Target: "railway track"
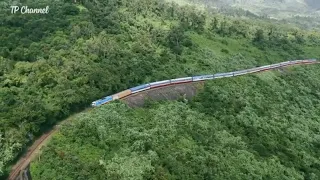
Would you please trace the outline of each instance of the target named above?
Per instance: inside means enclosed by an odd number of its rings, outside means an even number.
[[[59,125],[56,125],[51,131],[46,133],[43,135],[37,140],[34,143],[28,150],[26,154],[20,159],[12,169],[10,174],[8,178],[10,180],[14,180],[18,178],[20,174],[21,171],[26,169],[26,168],[30,163],[32,160],[32,156],[36,154],[34,153],[41,148],[44,144],[44,142],[48,139],[59,129]],[[256,73],[273,70],[275,69],[287,67],[296,65],[311,64],[319,64],[320,62],[316,61],[314,62],[308,62],[296,64],[290,64],[283,66],[275,68],[266,69],[262,69],[259,71],[253,72],[251,73]],[[136,94],[130,94],[130,95],[120,98],[121,99],[125,99],[132,95],[138,95]],[[91,108],[83,111],[83,112],[92,110],[91,109]],[[169,86],[173,86],[178,84],[173,84],[171,85],[166,85]],[[187,83],[195,83],[191,81],[192,82],[184,82]],[[243,75],[250,74],[248,73],[244,73],[246,74],[241,74]],[[162,86],[157,87],[160,88],[164,86]],[[145,91],[141,91],[139,92],[143,92]]]
[[[49,132],[43,135],[37,140],[35,142],[29,149],[27,152],[27,154],[21,159],[20,159],[16,165],[16,166],[13,167],[13,169],[10,174],[8,178],[10,180],[15,180],[19,175],[22,169],[23,171],[29,164],[31,160],[30,156],[34,155],[35,151],[40,148],[41,148],[42,143],[52,135],[57,129],[54,129]]]

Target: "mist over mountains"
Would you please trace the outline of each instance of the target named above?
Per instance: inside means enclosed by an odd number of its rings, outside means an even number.
[[[271,17],[280,19],[293,17],[296,16],[320,16],[320,0],[188,0],[195,3],[200,2],[206,4],[207,6],[220,7],[226,7],[239,8],[250,11],[258,15],[265,15]]]
[[[320,1],[318,0],[305,0],[305,1],[311,9],[313,8],[319,10],[320,10]]]

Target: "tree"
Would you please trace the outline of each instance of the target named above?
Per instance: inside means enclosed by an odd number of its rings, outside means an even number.
[[[265,39],[264,35],[264,31],[262,29],[258,29],[255,34],[255,36],[253,40],[254,42],[263,43],[263,42]]]
[[[186,37],[184,34],[184,31],[182,27],[180,26],[172,26],[169,33],[167,38],[169,46],[174,53],[178,55],[181,55],[183,48],[182,44]]]
[[[210,30],[214,31],[218,29],[218,24],[219,22],[217,18],[215,16],[213,20],[211,20],[210,26]]]
[[[227,20],[225,19],[220,23],[220,27],[217,32],[217,33],[223,36],[230,35],[229,26],[228,28]]]

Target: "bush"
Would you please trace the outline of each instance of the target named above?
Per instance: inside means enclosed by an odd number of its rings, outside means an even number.
[[[225,49],[221,49],[221,52],[228,54],[229,52],[229,50]]]

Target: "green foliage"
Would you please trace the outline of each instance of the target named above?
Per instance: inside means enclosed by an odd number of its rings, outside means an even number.
[[[29,135],[40,135],[43,131],[71,114],[84,109],[94,100],[142,83],[191,75],[221,72],[236,70],[283,61],[287,59],[312,58],[320,58],[319,44],[320,38],[319,32],[309,32],[255,20],[249,20],[207,13],[190,6],[181,6],[156,0],[119,0],[71,1],[35,1],[27,0],[22,3],[31,7],[50,6],[50,13],[45,15],[34,15],[10,14],[7,7],[8,1],[1,2],[0,53],[0,125],[1,142],[0,146],[1,166],[1,173],[21,151],[26,148],[26,144],[31,141]],[[177,155],[173,154],[166,160],[166,165],[149,163],[155,161],[153,154],[136,154],[130,151],[120,155],[113,160],[108,157],[102,158],[101,164],[83,164],[84,159],[90,159],[90,153],[81,154],[82,159],[77,159],[71,154],[65,154],[67,163],[75,174],[58,173],[51,169],[41,170],[48,177],[56,177],[60,179],[74,178],[80,170],[80,176],[88,178],[93,170],[99,180],[104,177],[117,178],[144,177],[154,175],[166,179],[186,173],[183,167],[190,168],[189,176],[197,178],[207,173],[209,180],[213,172],[203,172],[200,176],[194,175],[197,171],[202,172],[200,167],[188,167],[180,162],[168,163]],[[136,161],[142,162],[131,174],[122,168]],[[91,149],[91,153],[101,154],[101,148],[94,144],[83,148]],[[255,40],[257,29],[263,29],[264,40],[260,42]],[[117,139],[108,140],[110,151],[118,145]],[[95,137],[88,136],[89,140],[83,137],[82,146],[88,142],[95,142]],[[189,138],[185,137],[181,146],[188,145]],[[256,149],[264,149],[258,143]],[[230,159],[234,158],[232,154],[228,154]],[[267,163],[279,163],[275,160]],[[53,155],[47,158],[57,158]],[[59,167],[64,168],[64,162]],[[182,179],[187,178],[187,172]],[[112,115],[112,122],[116,121]],[[175,169],[176,174],[170,172]],[[310,83],[307,87],[314,86]]]
[[[0,174],[4,173],[3,169],[4,171],[5,166],[8,162],[14,158],[14,150],[17,148],[21,148],[21,144],[14,142],[16,140],[12,139],[6,139],[2,136],[4,135],[0,133],[0,167]]]
[[[230,52],[226,49],[222,49],[221,52],[228,54]]]
[[[176,55],[181,55],[183,51],[183,47],[185,46],[188,47],[192,46],[192,42],[191,41],[184,33],[184,29],[180,26],[174,26],[173,28],[172,26],[168,35],[167,39],[169,46],[173,53],[178,54]]]
[[[253,41],[259,43],[263,43],[263,42],[265,38],[264,37],[264,33],[262,29],[261,29],[257,30],[257,31],[255,35],[255,39],[254,37]]]
[[[132,109],[123,104],[116,102],[94,109],[88,113],[78,115],[72,123],[64,126],[44,151],[40,158],[32,164],[33,179],[46,179],[59,174],[61,178],[80,179],[85,178],[102,179],[106,177],[110,179],[318,179],[320,175],[319,166],[320,162],[318,129],[320,116],[318,109],[320,103],[318,90],[320,84],[318,79],[319,73],[317,66],[290,68],[283,71],[276,71],[228,79],[218,79],[206,84],[204,90],[190,102],[173,102],[149,103],[148,107]]]
[[[318,108],[320,103],[319,98],[319,94],[315,93],[319,87],[317,77],[319,74],[317,67],[297,68],[280,73],[278,72],[268,72],[253,76],[243,77],[237,78],[233,80],[218,80],[209,84],[206,89],[194,102],[193,107],[197,108],[200,112],[209,114],[219,120],[229,131],[233,135],[242,137],[255,155],[266,160],[272,157],[278,157],[281,163],[287,167],[294,168],[298,171],[307,179],[316,179],[320,177],[320,172],[317,168],[319,164],[318,158],[319,158],[318,148],[315,144],[318,140],[317,130],[313,128],[319,125],[319,113]]]

